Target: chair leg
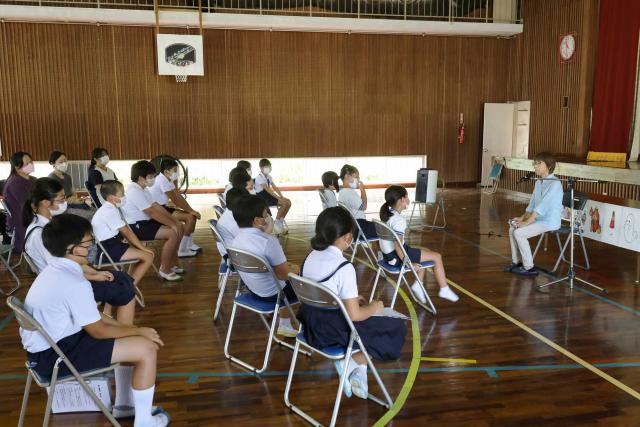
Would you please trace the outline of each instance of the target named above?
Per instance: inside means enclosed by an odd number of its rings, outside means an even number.
[[[374,297],[378,282],[380,277],[381,272],[381,268],[380,266],[377,270],[376,278],[375,278],[371,293],[370,295],[369,302],[370,303],[372,302]]]
[[[543,239],[546,233],[544,233],[540,235],[538,242],[532,256],[532,257],[535,261],[536,256],[541,245],[543,241]]]
[[[225,356],[229,359],[233,358],[232,357],[229,353],[228,349],[231,336],[236,312],[237,306],[234,301],[230,318],[229,323],[226,339],[225,338],[224,351]]]
[[[357,244],[356,242],[353,242],[353,246],[352,251],[350,262],[353,263],[357,250],[358,245]]]
[[[141,308],[145,308],[146,306],[144,296],[142,292],[138,286],[134,284],[135,298],[137,302],[140,306]]]
[[[395,303],[399,290],[403,276],[403,271],[401,270],[402,271],[398,274],[398,278],[395,287],[390,307],[392,310],[394,307]]]
[[[10,265],[10,257],[7,261],[0,254],[0,260],[5,266],[5,267],[16,283],[15,287],[6,292],[4,290],[0,289],[0,293],[7,296],[12,294],[21,287],[21,284],[19,279],[13,270],[13,269]]]
[[[219,294],[217,300],[213,318],[214,322],[217,320],[219,313],[224,294],[226,288],[226,284],[228,280],[229,275],[229,271],[226,271],[228,272],[222,275],[219,275],[219,284],[220,282]]]
[[[286,406],[291,409],[292,405],[289,399],[289,395],[290,391],[296,364],[297,360],[298,353],[300,345],[296,339],[296,342],[293,353],[286,385],[284,395],[284,401]]]
[[[363,350],[363,354],[367,362],[370,371],[373,375],[384,396],[384,400],[378,398],[370,394],[369,394],[368,398],[373,401],[387,408],[389,408],[394,404],[387,390],[370,358],[367,352]],[[363,348],[360,341],[361,348]]]
[[[558,246],[558,247],[560,251],[559,255],[553,268],[550,272],[553,273],[557,270],[561,262],[563,261],[567,262],[566,258],[565,258],[564,254],[570,242],[571,236],[570,234],[562,245],[562,243],[558,234],[556,234],[556,238]]]
[[[280,307],[276,307],[274,311],[271,327],[269,331],[269,336],[262,367],[258,370],[256,370],[256,373],[261,373],[265,371],[268,365],[271,347],[272,345],[276,328],[278,319],[278,311]]]
[[[584,239],[582,234],[579,234],[583,251],[584,258],[585,260],[585,264],[584,268],[585,270],[589,270],[590,268],[590,264],[586,247]]]
[[[18,423],[18,427],[23,427],[28,403],[30,390],[32,379],[31,373],[27,370],[27,376],[24,393],[23,392],[23,397],[19,419]]]
[[[49,423],[50,414],[52,405],[52,401],[55,391],[59,367],[62,360],[58,359],[55,364],[52,372],[52,376],[50,382],[49,394],[48,394],[45,412],[43,422],[43,427],[47,427]]]

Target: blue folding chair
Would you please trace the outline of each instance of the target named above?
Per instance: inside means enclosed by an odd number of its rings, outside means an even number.
[[[345,384],[347,380],[348,361],[353,353],[360,352],[364,355],[370,371],[374,377],[384,396],[383,400],[369,393],[368,398],[378,404],[389,409],[393,404],[388,392],[367,352],[365,347],[342,302],[338,296],[326,287],[309,279],[289,273],[290,282],[300,302],[316,308],[340,310],[350,330],[350,340],[346,347],[337,346],[318,348],[311,346],[305,339],[304,331],[300,332],[297,336],[284,395],[285,405],[308,422],[317,426],[323,425],[291,402],[289,397],[298,355],[302,347],[333,361],[344,360],[337,393],[329,426],[335,426]]]
[[[350,209],[342,202],[338,202],[338,205],[347,211],[350,215],[354,223],[356,224],[358,232],[358,236],[353,241],[351,247],[351,257],[350,261],[353,262],[355,258],[357,251],[358,247],[362,247],[362,249],[370,264],[375,266],[377,258],[370,244],[379,240],[379,237],[375,237],[367,238],[363,232],[359,224]]]
[[[213,318],[214,322],[217,320],[227,283],[230,277],[238,275],[236,271],[227,256],[226,262],[223,253],[220,253],[221,259],[218,274],[219,274],[218,279],[219,294],[217,300]],[[222,245],[226,252],[227,247],[222,236],[217,229],[217,220],[211,219],[209,221],[209,225],[217,244]]]
[[[287,307],[293,321],[296,317],[283,291],[281,285],[269,263],[262,258],[249,252],[229,247],[227,253],[231,263],[238,272],[251,273],[266,273],[271,275],[279,291],[276,302],[267,302],[257,298],[250,293],[241,293],[241,281],[239,282],[234,301],[224,348],[225,357],[247,369],[259,374],[265,371],[267,367],[272,343],[275,342],[293,351],[293,346],[275,337],[279,312],[283,301]],[[230,354],[229,347],[237,308],[241,308],[258,314],[268,332],[268,340],[262,366],[258,368]],[[271,325],[266,319],[267,314],[272,316]]]
[[[492,183],[489,185],[489,189],[482,191],[486,194],[494,194],[497,190],[500,178],[501,173],[503,169],[504,165],[500,163],[494,163],[490,172],[488,179]]]
[[[419,278],[416,268],[410,259],[403,245],[395,231],[385,223],[375,219],[373,221],[380,240],[387,241],[402,249],[402,260],[400,264],[393,265],[383,259],[377,261],[378,269],[370,297],[370,302],[373,300],[379,279],[382,277],[386,278],[388,274],[398,276],[390,306],[393,309],[399,289],[402,283],[406,284],[410,294],[416,303],[434,315],[436,314],[436,309],[426,291],[424,284]],[[421,286],[426,297],[427,305],[420,302],[413,293],[409,284],[405,277],[408,272],[412,273],[417,281]],[[420,263],[418,269],[434,268],[435,264],[433,261],[425,261]]]

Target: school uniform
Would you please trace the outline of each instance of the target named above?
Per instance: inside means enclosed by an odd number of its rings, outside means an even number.
[[[338,193],[338,200],[346,206],[358,223],[366,238],[370,239],[378,237],[374,224],[366,219],[364,211],[364,204],[358,192],[351,188],[341,188]],[[355,239],[358,236],[354,236]]]
[[[261,172],[255,179],[254,184],[254,188],[256,195],[262,198],[267,204],[267,206],[278,206],[278,199],[269,193],[263,188],[266,186],[273,186],[274,182],[270,174],[265,175]]]
[[[156,221],[144,212],[144,210],[150,208],[154,202],[148,188],[143,188],[135,182],[131,182],[126,188],[126,201],[122,209],[126,222],[130,225],[133,231],[140,240],[144,241],[155,240],[157,232],[163,225]]]
[[[233,248],[243,250],[251,253],[262,258],[272,266],[276,266],[285,263],[287,260],[282,248],[277,238],[274,236],[254,227],[241,228],[239,233],[233,241]],[[254,296],[260,299],[271,302],[275,302],[279,291],[278,287],[271,273],[250,273],[239,271],[240,278]],[[279,283],[285,294],[289,303],[296,302],[297,298],[290,284],[279,279]]]
[[[167,176],[161,173],[156,176],[155,181],[153,186],[149,188],[149,193],[151,194],[152,200],[162,206],[172,215],[175,209],[167,206],[169,202],[169,199],[166,193],[175,189],[175,184],[165,177]]]
[[[401,259],[398,255],[395,249],[395,242],[380,239],[379,244],[385,261],[392,265],[398,265],[402,263]],[[407,221],[401,214],[394,209],[389,210],[392,214],[386,224],[401,238],[403,238],[406,232],[407,226]],[[413,248],[405,243],[403,245],[411,262],[414,263],[420,263],[421,257],[421,250],[417,248]]]
[[[68,259],[52,257],[50,263],[35,280],[28,291],[25,301],[25,308],[42,326],[80,372],[110,366],[115,339],[95,339],[82,330],[84,326],[97,322],[101,317],[94,300],[89,282],[84,278],[80,265]],[[21,340],[31,367],[40,375],[46,378],[50,377],[58,356],[43,337],[36,331],[30,331],[20,328]],[[71,374],[63,362],[60,366],[59,376],[66,376]]]
[[[345,259],[339,248],[331,246],[322,251],[315,250],[310,253],[301,267],[301,275],[319,283],[335,293],[341,300],[345,300],[358,298],[358,293],[356,273],[354,266]],[[343,315],[339,309],[324,309],[302,304],[297,316],[302,324],[305,338],[310,345],[319,348],[334,346],[346,347],[350,339],[350,330]],[[404,320],[390,317],[372,316],[365,320],[353,323],[367,350],[372,357],[381,360],[394,360],[399,358],[407,330]]]
[[[338,202],[334,191],[327,188],[323,188],[325,189],[321,190],[324,197],[324,199],[322,202],[323,209],[325,209],[338,206]],[[326,204],[325,202],[326,199]]]
[[[113,306],[122,306],[128,304],[135,296],[135,290],[133,284],[133,279],[126,272],[114,271],[112,273],[114,277],[113,281],[90,281],[95,302],[107,303]],[[42,232],[45,225],[51,221],[47,218],[38,214],[34,220],[27,228],[27,241],[25,247],[27,253],[40,273],[55,259],[44,246],[42,238]],[[106,202],[105,206],[110,204]]]
[[[88,170],[88,177],[87,182],[88,186],[88,190],[91,195],[92,199],[96,202],[98,208],[103,205],[105,201],[99,191],[96,191],[96,185],[102,185],[105,181],[110,180],[117,180],[117,178],[114,171],[107,167],[105,171],[95,165],[91,165]]]
[[[122,241],[119,232],[121,228],[126,227],[126,224],[122,218],[118,209],[111,202],[106,202],[97,210],[91,221],[94,235],[114,262],[120,261],[125,252],[131,247]],[[103,250],[99,248],[98,257]]]
[[[26,230],[22,220],[22,210],[26,202],[30,196],[35,178],[30,176],[26,179],[16,173],[10,175],[6,180],[2,190],[3,196],[3,200],[6,205],[8,210],[11,215],[7,218],[6,225],[8,230],[13,230],[15,240],[14,243],[14,248],[16,252],[22,252],[24,246]]]
[[[42,233],[44,226],[50,222],[49,219],[39,214],[38,213],[26,229],[25,242],[25,251],[39,272],[43,271],[53,257],[50,253],[44,246],[42,239]]]
[[[240,233],[240,229],[237,224],[230,209],[226,209],[220,217],[217,223],[216,227],[222,238],[227,246],[232,246],[236,236]],[[218,250],[222,257],[226,257],[227,253],[224,247],[221,243],[217,243]]]

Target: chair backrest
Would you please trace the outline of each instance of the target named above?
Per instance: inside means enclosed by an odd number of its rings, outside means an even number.
[[[574,210],[580,211],[584,209],[586,204],[589,199],[588,195],[586,193],[575,191],[574,194]],[[565,190],[563,194],[563,203],[562,201],[563,206],[570,208],[571,206],[571,190]]]
[[[366,241],[366,237],[359,224],[350,209],[342,202],[338,201],[338,205],[347,211],[351,217],[354,223],[355,223],[358,230],[358,240],[362,241]]]
[[[28,331],[35,331],[42,335],[50,346],[60,357],[64,357],[64,355],[56,343],[37,320],[27,312],[22,302],[16,296],[11,296],[6,299],[7,304],[13,312],[17,321],[22,328]]]
[[[375,227],[377,235],[378,235],[379,239],[395,243],[402,245],[396,233],[385,223],[377,219],[373,219],[372,221]]]
[[[218,200],[220,204],[220,205],[223,209],[226,208],[226,201],[223,193],[217,193]]]
[[[353,332],[355,328],[349,317],[347,310],[338,295],[326,287],[319,283],[310,279],[291,273],[289,273],[289,280],[296,295],[301,303],[318,308],[329,309],[340,309],[345,319]]]
[[[493,180],[497,180],[503,169],[504,165],[500,163],[495,163],[492,167],[492,168],[489,175],[489,179]]]
[[[222,216],[224,212],[224,208],[220,206],[216,205],[213,206],[213,207],[217,214],[219,218],[220,217]]]
[[[23,257],[27,263],[32,272],[36,274],[36,275],[40,273],[40,271],[37,266],[36,264],[33,260],[28,254],[26,250],[24,251],[23,252]]]
[[[0,198],[0,206],[5,213],[6,213],[8,217],[11,217],[12,215],[7,205],[4,200],[5,199]]]
[[[209,226],[217,243],[221,243],[223,245],[225,244],[223,238],[217,229],[217,220],[213,219],[212,219],[210,220],[209,221]]]
[[[275,279],[275,274],[268,262],[262,258],[249,252],[231,247],[226,249],[231,262],[237,271],[248,273],[271,273]]]

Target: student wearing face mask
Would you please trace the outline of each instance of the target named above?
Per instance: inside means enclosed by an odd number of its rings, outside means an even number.
[[[133,164],[131,168],[131,181],[125,189],[126,201],[122,207],[125,221],[129,224],[140,241],[165,240],[161,254],[161,261],[159,272],[161,279],[169,281],[179,281],[183,280],[184,269],[178,266],[177,261],[179,244],[183,236],[183,224],[169,213],[165,208],[154,202],[149,190],[155,183],[156,169],[152,163],[144,159]]]
[[[22,222],[27,226],[25,250],[36,269],[36,273],[43,271],[52,261],[52,255],[45,247],[42,236],[44,227],[55,217],[65,213],[67,206],[62,185],[57,181],[50,178],[41,178],[35,181],[30,198],[24,205]],[[112,307],[116,307],[116,317],[123,323],[132,324],[135,311],[133,280],[127,273],[119,272],[97,271],[86,262],[82,266],[82,271],[85,278],[90,281],[96,302],[105,302],[105,313],[111,314]]]
[[[323,209],[326,209],[330,207],[334,207],[338,206],[336,196],[336,192],[339,192],[340,188],[338,180],[338,175],[332,171],[328,171],[323,174],[321,178],[323,186],[322,193],[324,197],[322,200]]]
[[[360,181],[359,170],[354,166],[345,164],[340,171],[340,178],[343,184],[338,193],[338,200],[346,206],[357,221],[363,232],[367,238],[375,238],[377,235],[374,224],[366,220],[365,211],[367,208],[367,196],[364,183]]]
[[[163,207],[175,218],[184,224],[184,235],[180,243],[178,254],[179,257],[191,257],[197,255],[202,249],[194,243],[192,234],[195,230],[197,220],[201,219],[201,214],[192,208],[184,197],[177,191],[178,169],[178,163],[175,159],[167,158],[161,162],[160,168],[160,172],[155,178],[154,184],[149,188],[153,201]],[[174,207],[167,206],[170,201]]]
[[[107,167],[110,160],[108,152],[105,148],[97,147],[93,149],[92,154],[91,164],[88,170],[88,181],[87,179],[88,189],[92,198],[97,204],[96,208],[99,208],[104,202],[99,192],[102,183],[107,180],[118,180],[113,170]]]
[[[11,170],[3,188],[3,200],[12,216],[7,219],[7,230],[13,230],[15,238],[15,251],[19,253],[23,251],[25,236],[25,226],[22,221],[22,210],[25,202],[29,199],[35,178],[30,176],[34,171],[34,165],[30,154],[22,151],[13,154],[10,158],[10,162]]]
[[[135,284],[139,284],[141,280],[151,266],[154,258],[154,252],[143,245],[135,234],[127,226],[120,214],[119,209],[127,202],[124,193],[124,186],[118,181],[109,180],[104,182],[99,190],[105,202],[94,215],[91,222],[95,237],[101,244],[114,262],[139,259],[138,263],[134,265],[130,273]],[[128,243],[122,242],[124,237]]]
[[[290,304],[297,301],[291,285],[285,282],[290,271],[298,275],[299,267],[288,262],[281,246],[277,238],[271,234],[274,226],[268,207],[262,198],[256,195],[243,195],[234,203],[233,216],[240,230],[233,241],[232,247],[249,252],[262,258],[270,264],[278,279],[286,297]],[[248,273],[239,271],[240,277],[249,290],[256,298],[266,301],[275,303],[277,299],[278,289],[270,273]],[[295,337],[298,331],[292,326],[289,312],[285,306],[281,310],[277,334],[288,337]]]
[[[284,223],[284,219],[291,207],[291,201],[283,196],[281,192],[275,184],[270,174],[272,170],[271,162],[267,159],[261,159],[259,163],[260,168],[260,172],[255,179],[254,187],[257,195],[263,199],[269,207],[274,206],[278,206],[274,228],[275,234],[286,234],[287,232]]]
[[[60,151],[53,151],[49,158],[49,163],[53,168],[53,172],[49,173],[49,178],[53,179],[59,182],[63,187],[66,200],[68,203],[68,208],[67,213],[75,214],[90,219],[93,215],[94,212],[88,204],[74,192],[72,185],[72,180],[70,175],[66,173],[68,169],[68,160],[65,153]]]
[[[231,170],[229,174],[229,183],[225,187],[223,194],[223,199],[227,200],[226,199],[226,195],[229,190],[233,187],[233,178],[236,174],[246,170],[246,172],[252,181],[253,180],[252,175],[251,163],[245,160],[241,160],[237,162],[236,167]]]

